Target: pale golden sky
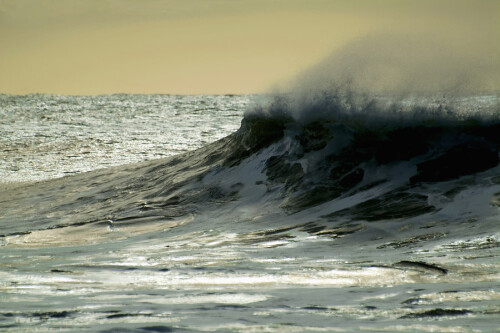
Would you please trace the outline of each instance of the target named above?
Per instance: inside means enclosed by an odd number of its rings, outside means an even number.
[[[8,0],[0,0],[0,93],[24,94],[30,93],[82,94],[135,93],[161,93],[184,94],[211,93],[257,93],[266,91],[274,85],[291,79],[310,66],[316,64],[333,51],[361,37],[378,32],[421,33],[468,45],[477,52],[500,59],[500,1],[496,0],[298,0]]]

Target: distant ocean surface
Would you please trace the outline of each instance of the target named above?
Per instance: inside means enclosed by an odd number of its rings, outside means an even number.
[[[124,94],[112,95],[86,96],[31,95],[20,96],[0,94],[0,173],[0,183],[9,182],[43,180],[108,167],[169,156],[195,149],[228,135],[239,127],[244,111],[254,96],[202,95],[195,96],[155,95],[128,95]]]
[[[112,95],[79,97],[47,95],[0,96],[0,331],[5,332],[456,332],[499,332],[500,304],[500,95],[494,93],[470,96],[397,98],[389,95],[366,97],[332,90],[305,99],[287,94],[266,97],[253,95],[229,96]]]

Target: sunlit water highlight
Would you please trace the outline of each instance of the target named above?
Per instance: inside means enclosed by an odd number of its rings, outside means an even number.
[[[36,95],[17,96],[0,94],[0,158],[3,162],[0,166],[0,182],[9,182],[41,180],[89,171],[100,168],[170,156],[202,147],[235,131],[239,126],[244,111],[253,96],[200,95],[196,96],[170,95],[114,95],[80,96]]]

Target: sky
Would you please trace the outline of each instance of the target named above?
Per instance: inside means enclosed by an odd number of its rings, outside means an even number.
[[[436,49],[449,44],[460,45],[454,52],[481,55],[469,58],[492,63],[488,71],[496,74],[500,57],[500,1],[494,0],[216,0],[0,0],[0,93],[18,94],[39,93],[82,95],[125,93],[218,94],[262,93],[290,80],[331,55],[373,36],[379,39],[386,34],[415,35],[432,38]],[[368,49],[361,54],[363,58],[370,58],[372,50]],[[488,87],[498,88],[498,82],[492,82]],[[380,47],[392,47],[381,42]]]

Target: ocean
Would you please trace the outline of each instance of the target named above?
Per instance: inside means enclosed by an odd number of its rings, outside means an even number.
[[[0,332],[498,332],[500,325],[500,94],[432,98],[428,97],[360,96],[331,91],[305,101],[289,95],[104,95],[100,96],[0,95]]]

